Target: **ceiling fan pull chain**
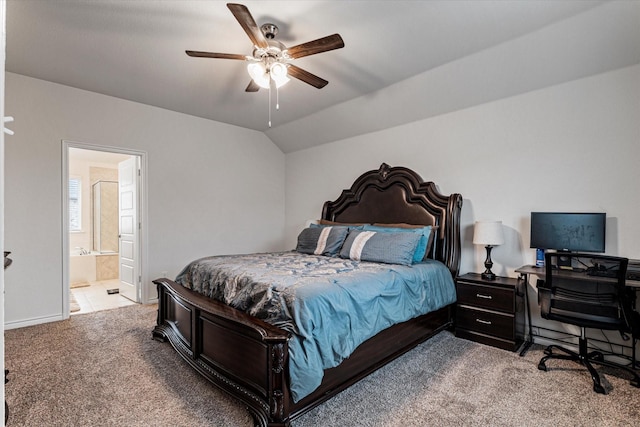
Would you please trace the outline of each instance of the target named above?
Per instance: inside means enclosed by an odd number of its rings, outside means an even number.
[[[276,84],[276,110],[279,110],[279,89]]]
[[[269,112],[268,127],[271,128],[271,85],[269,85]]]

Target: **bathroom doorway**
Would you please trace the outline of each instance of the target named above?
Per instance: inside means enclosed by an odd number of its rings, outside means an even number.
[[[116,148],[74,143],[64,141],[65,172],[63,206],[67,206],[64,236],[67,248],[66,266],[63,270],[63,300],[67,306],[62,311],[68,315],[80,314],[134,304],[142,301],[141,253],[140,236],[135,234],[133,244],[128,230],[124,252],[122,245],[122,198],[119,170],[123,164],[136,166],[136,178],[133,183],[137,190],[135,199],[127,198],[125,203],[136,207],[140,214],[142,179],[141,165],[144,154]],[[137,219],[136,231],[141,227],[141,219]],[[123,283],[127,285],[126,292],[120,292]],[[131,219],[127,216],[124,223],[129,224]],[[126,267],[124,273],[122,268],[123,262]]]

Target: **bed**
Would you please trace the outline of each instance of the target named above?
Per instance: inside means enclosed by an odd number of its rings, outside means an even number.
[[[159,341],[168,341],[189,364],[214,384],[246,405],[258,426],[287,426],[295,419],[452,324],[453,310],[452,302],[427,314],[421,314],[383,329],[357,346],[339,365],[325,369],[321,376],[320,385],[302,396],[296,393],[296,384],[291,384],[290,368],[293,369],[297,337],[289,328],[280,327],[183,286],[184,277],[178,276],[183,285],[166,278],[154,280],[158,288],[159,305],[157,323],[152,335]],[[335,200],[324,203],[321,220],[329,224],[407,224],[433,226],[434,238],[426,255],[445,266],[453,280],[457,276],[460,258],[460,229],[459,222],[462,200],[461,194],[442,195],[433,182],[425,182],[412,170],[402,167],[391,167],[383,163],[379,169],[365,172]]]

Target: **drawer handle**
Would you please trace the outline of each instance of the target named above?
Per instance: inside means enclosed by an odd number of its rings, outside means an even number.
[[[477,299],[478,298],[487,299],[491,300],[492,298],[492,296],[490,295],[476,294]]]
[[[476,322],[487,325],[491,325],[493,323],[490,321],[483,320],[481,319],[477,319],[476,317]]]

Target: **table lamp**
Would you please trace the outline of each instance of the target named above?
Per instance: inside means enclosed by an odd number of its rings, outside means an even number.
[[[477,221],[474,226],[473,244],[485,245],[487,256],[484,264],[486,269],[481,276],[483,280],[495,280],[496,276],[491,270],[493,263],[491,259],[491,251],[493,247],[504,243],[504,236],[501,221]]]

